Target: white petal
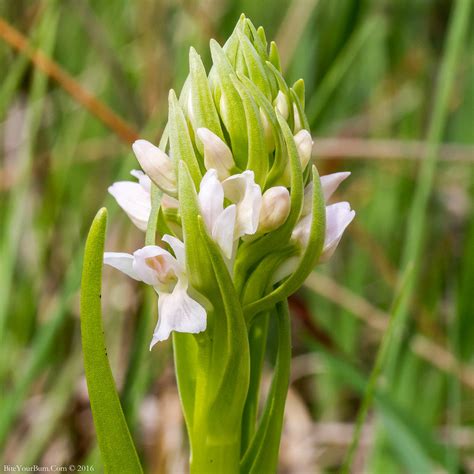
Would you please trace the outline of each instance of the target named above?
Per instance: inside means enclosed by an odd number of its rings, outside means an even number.
[[[188,295],[186,286],[178,284],[172,293],[159,293],[158,308],[158,322],[150,345],[150,349],[158,342],[167,339],[172,331],[195,334],[206,330],[207,318],[205,309]]]
[[[246,170],[245,172],[231,176],[222,183],[225,195],[228,199],[237,205],[237,217],[234,237],[238,238],[244,235],[252,235],[257,231],[262,201],[262,195],[260,186],[255,183],[253,170]]]
[[[185,259],[185,250],[184,243],[176,237],[166,234],[162,236],[162,240],[170,245],[175,255],[177,261],[183,272],[185,271],[186,260]]]
[[[144,189],[146,191],[151,194],[151,181],[150,179],[143,171],[139,170],[133,170],[129,173],[133,176],[138,179],[139,183]]]
[[[215,222],[212,231],[212,239],[218,244],[226,258],[229,259],[232,257],[234,237],[234,232],[236,221],[236,206],[233,204],[224,209],[224,210],[218,217]]]
[[[132,146],[133,150],[141,166],[146,173],[160,188],[169,193],[174,194],[176,191],[176,176],[173,162],[168,156],[168,155],[151,143],[145,140],[136,140]]]
[[[181,275],[181,269],[178,265],[177,261],[167,250],[155,245],[146,246],[134,252],[133,270],[139,279],[149,285],[161,290],[168,290],[174,286]]]
[[[321,262],[327,261],[333,254],[344,232],[347,227],[355,217],[355,211],[350,209],[350,204],[346,202],[340,202],[326,207],[326,230],[325,241],[322,254],[320,258]]]
[[[200,184],[200,189],[198,197],[202,215],[209,231],[211,234],[215,221],[219,214],[223,211],[224,193],[222,185],[218,179],[216,170],[212,169],[206,172]]]
[[[146,231],[149,217],[151,210],[151,202],[150,193],[145,190],[140,184],[127,181],[123,181],[121,182],[117,182],[108,188],[109,193],[115,198],[118,204],[127,214],[135,225],[142,231]]]
[[[133,268],[133,263],[134,257],[130,254],[126,253],[112,252],[104,252],[104,264],[111,266],[119,270],[130,277],[136,280],[140,280]]]
[[[197,134],[204,147],[204,160],[206,169],[216,169],[219,179],[222,180],[230,175],[230,171],[234,165],[234,162],[231,150],[224,141],[210,130],[206,128],[197,128]]]
[[[351,172],[339,172],[323,176],[322,175],[320,179],[323,192],[325,200],[327,201],[337,189],[340,184],[347,178],[350,176]]]

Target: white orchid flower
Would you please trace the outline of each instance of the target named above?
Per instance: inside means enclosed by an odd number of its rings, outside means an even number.
[[[355,211],[351,210],[349,202],[340,202],[326,206],[326,227],[325,240],[322,253],[320,259],[321,262],[327,261],[334,252],[345,230],[355,216]],[[303,248],[307,246],[311,224],[312,215],[311,211],[312,189],[313,185],[312,183],[305,189],[303,209],[300,219],[292,233],[292,239],[298,242]],[[321,177],[321,182],[322,190],[326,203],[337,189],[340,184],[350,175],[350,172],[340,172]]]
[[[351,209],[349,202],[339,202],[331,205],[326,205],[326,223],[325,240],[319,262],[325,262],[332,256],[340,241],[343,235],[345,230],[355,217],[355,211]],[[299,244],[302,249],[306,248],[309,239],[312,217],[312,204],[313,182],[305,188],[302,213],[292,233],[291,239]],[[321,181],[322,190],[326,203],[336,190],[341,183],[350,175],[350,172],[340,172],[320,177]],[[299,261],[299,257],[291,257],[279,267],[272,280],[274,284],[291,274],[297,268]]]
[[[233,254],[235,242],[241,237],[247,235],[253,235],[257,231],[262,200],[261,187],[255,183],[253,171],[248,170],[240,174],[232,175],[221,183],[218,178],[218,172],[214,169],[209,169],[201,181],[198,199],[202,215],[208,230],[212,237],[219,246],[227,259],[231,259]],[[224,207],[224,197],[232,203],[228,206]]]
[[[151,179],[141,171],[133,170],[130,174],[137,178],[139,182],[126,181],[116,182],[108,188],[108,192],[115,198],[118,204],[126,213],[137,227],[142,231],[146,231],[147,226],[151,210],[151,196],[150,192],[151,186]]]
[[[117,269],[134,279],[145,283],[153,287],[158,295],[158,320],[150,346],[150,350],[157,342],[168,339],[171,332],[198,333],[206,329],[207,316],[205,308],[188,295],[188,279],[186,273],[184,244],[178,239],[169,235],[164,235],[162,240],[170,245],[175,255],[158,246],[147,246],[136,251],[132,254],[111,252],[104,253],[104,263]]]

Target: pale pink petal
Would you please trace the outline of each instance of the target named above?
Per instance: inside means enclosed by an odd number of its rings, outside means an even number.
[[[167,250],[155,245],[150,245],[142,248],[134,252],[133,270],[140,280],[149,285],[153,286],[159,290],[167,290],[175,285],[180,273],[180,269],[175,258]]]

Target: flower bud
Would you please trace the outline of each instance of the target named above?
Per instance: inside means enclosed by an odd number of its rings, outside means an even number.
[[[302,130],[303,128],[300,117],[299,111],[296,105],[293,102],[294,127],[294,132],[295,134]]]
[[[276,186],[268,189],[262,196],[262,205],[259,220],[258,233],[264,233],[272,231],[280,227],[287,220],[290,210],[290,197],[288,189],[282,186]]]
[[[284,93],[280,90],[277,95],[276,100],[275,98],[274,105],[275,107],[285,120],[287,120],[289,115],[289,110],[288,101]]]
[[[140,165],[145,172],[156,185],[168,194],[176,194],[177,190],[176,176],[173,163],[167,154],[151,143],[145,140],[136,140],[132,146],[133,150]]]
[[[303,171],[308,164],[311,158],[312,154],[313,141],[310,133],[305,129],[298,132],[294,137],[300,160]]]
[[[221,181],[230,175],[230,171],[234,166],[233,154],[225,142],[219,137],[207,128],[197,128],[197,134],[204,147],[204,161],[206,169],[214,169],[217,171],[218,177]]]

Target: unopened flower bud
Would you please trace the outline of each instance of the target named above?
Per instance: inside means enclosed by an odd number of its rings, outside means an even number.
[[[197,134],[204,147],[204,161],[206,169],[214,169],[217,171],[218,177],[221,181],[230,175],[230,170],[234,167],[234,162],[231,150],[223,140],[207,128],[198,128]]]
[[[270,153],[275,149],[275,142],[271,124],[270,123],[264,111],[260,108],[260,115],[261,121],[264,131],[265,138],[265,142],[267,147],[267,151]]]
[[[280,227],[287,220],[290,210],[290,197],[288,189],[282,186],[276,186],[268,189],[262,196],[262,205],[259,220],[258,233],[264,233],[272,231]]]
[[[296,105],[293,102],[294,125],[294,132],[295,134],[302,130],[303,128],[300,117],[299,111]]]
[[[274,102],[274,106],[283,117],[286,121],[288,118],[289,114],[289,110],[288,101],[284,93],[280,90],[278,93],[276,98]]]
[[[305,129],[298,132],[294,137],[300,160],[303,171],[308,164],[311,158],[312,153],[313,141],[310,133]]]
[[[148,141],[139,139],[132,146],[133,150],[140,165],[145,172],[156,185],[168,194],[176,194],[177,188],[176,176],[173,162],[168,156],[168,155]]]

